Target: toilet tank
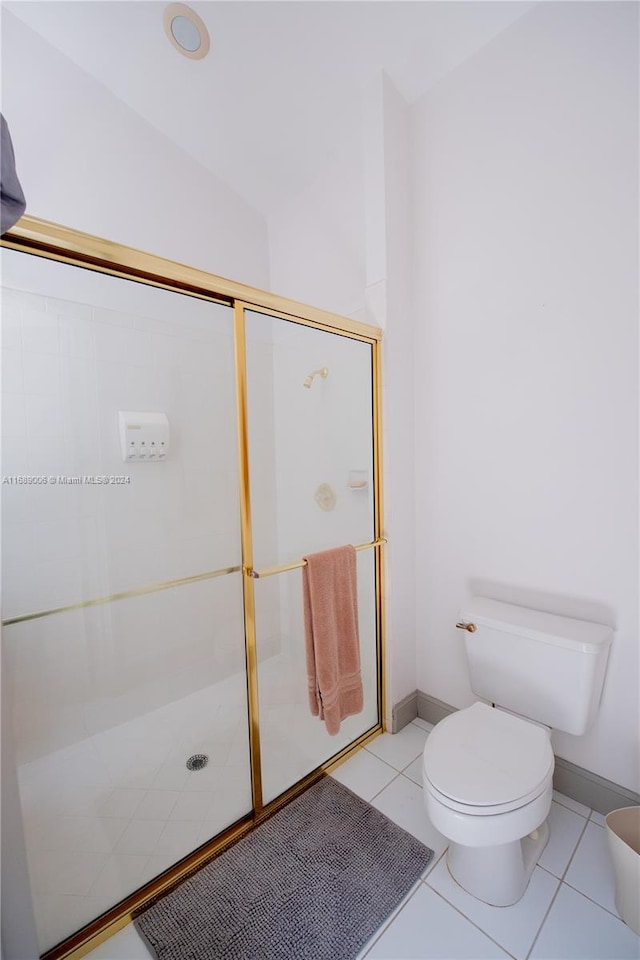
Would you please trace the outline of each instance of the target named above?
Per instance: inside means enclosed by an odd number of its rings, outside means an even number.
[[[520,715],[561,731],[576,735],[584,734],[593,721],[600,701],[608,654],[613,632],[609,626],[569,618],[477,596],[462,608],[461,615],[464,622],[474,624],[477,630],[464,633],[472,688],[476,695]]]

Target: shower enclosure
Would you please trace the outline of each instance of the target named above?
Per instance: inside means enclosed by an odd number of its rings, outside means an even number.
[[[51,960],[76,954],[125,923],[149,902],[381,729],[384,717],[378,330],[238,284],[29,217],[2,240],[2,363],[3,667],[6,673],[29,875],[41,952]],[[364,711],[345,720],[334,738],[308,710],[301,586],[303,556],[348,542],[357,548],[359,625],[364,693]]]

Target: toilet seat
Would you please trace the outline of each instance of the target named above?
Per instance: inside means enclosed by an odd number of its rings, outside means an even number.
[[[477,702],[470,707],[456,712],[442,720],[428,736],[424,752],[423,767],[424,779],[434,797],[451,810],[478,816],[490,816],[508,812],[523,806],[539,797],[547,788],[554,769],[554,758],[547,730],[527,720]]]
[[[471,803],[462,803],[454,800],[439,791],[431,782],[426,774],[423,777],[423,784],[435,799],[450,810],[459,813],[477,817],[493,816],[517,810],[537,799],[547,789],[548,783],[552,778],[552,771],[547,778],[525,797],[501,804],[477,806]]]

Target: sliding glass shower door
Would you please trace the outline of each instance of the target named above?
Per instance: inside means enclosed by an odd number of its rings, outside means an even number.
[[[3,249],[2,352],[3,668],[8,671],[22,812],[40,948],[44,952],[109,909],[252,810],[245,662],[233,325],[230,306]]]
[[[246,311],[248,426],[255,607],[263,800],[268,803],[379,722],[375,549],[357,551],[359,631],[364,694],[363,712],[343,721],[338,734],[330,737],[322,721],[309,714],[303,619],[301,559],[308,554],[347,544],[366,548],[375,538],[373,358],[371,343],[256,311]],[[278,569],[296,563],[293,569]]]
[[[2,242],[2,662],[17,774],[26,856],[41,952],[50,960],[77,957],[108,930],[114,930],[301,789],[333,758],[380,732],[384,707],[379,408],[379,330],[27,216]],[[333,737],[308,706],[301,572],[305,555],[348,544],[356,547],[359,643],[364,699],[362,711],[346,718]]]

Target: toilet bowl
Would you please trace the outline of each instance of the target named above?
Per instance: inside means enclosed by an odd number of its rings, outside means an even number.
[[[551,805],[554,761],[549,728],[477,701],[470,707],[450,715],[437,725],[427,739],[423,757],[423,783],[426,808],[433,825],[450,841],[447,853],[447,862],[451,875],[468,893],[489,904],[503,906],[515,903],[524,893],[536,862],[548,839],[546,819]]]
[[[455,626],[457,642],[462,635],[471,688],[480,701],[441,720],[428,737],[423,756],[423,798],[432,823],[450,841],[446,859],[451,875],[468,893],[487,903],[504,907],[520,899],[549,836],[546,820],[551,805],[554,759],[550,741],[551,729],[581,737],[596,720],[613,632],[612,627],[477,596],[465,603]]]

